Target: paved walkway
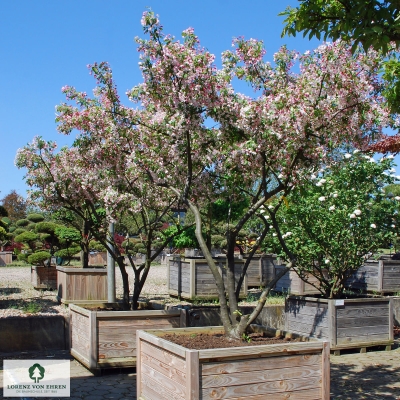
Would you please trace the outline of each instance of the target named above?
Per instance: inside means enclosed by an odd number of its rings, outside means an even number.
[[[400,400],[400,343],[397,343],[393,351],[382,351],[347,354],[339,356],[331,356],[331,400],[337,400],[385,399]],[[7,354],[0,354],[0,399],[3,399],[3,379],[2,360],[19,358],[32,359],[39,359],[49,357],[71,360],[71,399],[76,400],[80,399],[89,400],[118,399],[116,400],[136,399],[136,375],[134,369],[126,370],[112,370],[103,372],[102,376],[95,376],[83,366],[69,356],[68,352],[27,353],[15,355]]]

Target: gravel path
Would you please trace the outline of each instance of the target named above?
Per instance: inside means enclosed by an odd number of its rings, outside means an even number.
[[[35,290],[31,284],[30,267],[0,267],[0,317],[40,315],[68,314],[68,307],[58,304],[56,297],[58,291],[44,290]],[[165,266],[156,265],[151,267],[150,271],[142,292],[143,297],[150,298],[168,298],[166,282],[166,276],[167,270]],[[121,276],[118,269],[116,269],[116,291],[117,299],[122,298],[123,289]],[[130,288],[133,289],[134,280],[134,276],[131,268],[127,268],[129,278]]]

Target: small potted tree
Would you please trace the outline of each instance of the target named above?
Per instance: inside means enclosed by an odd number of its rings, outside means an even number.
[[[331,348],[337,352],[345,348],[365,348],[369,346],[384,345],[389,348],[393,341],[393,318],[389,299],[354,296],[347,288],[356,287],[358,292],[360,280],[371,282],[378,273],[376,265],[365,261],[392,238],[395,227],[392,220],[395,212],[398,208],[398,201],[385,193],[384,186],[393,183],[393,161],[389,156],[375,162],[371,154],[355,152],[339,155],[336,163],[320,172],[311,182],[294,190],[288,198],[288,205],[280,210],[277,215],[271,214],[274,226],[277,228],[274,239],[281,256],[288,258],[280,243],[283,239],[287,247],[296,258],[296,266],[293,273],[307,283],[320,296],[307,297],[289,296],[286,301],[286,328],[294,332],[330,340]],[[292,279],[286,288],[289,293],[296,288],[297,279]]]

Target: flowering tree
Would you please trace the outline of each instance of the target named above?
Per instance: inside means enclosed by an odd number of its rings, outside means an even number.
[[[192,28],[183,31],[183,43],[164,33],[155,13],[145,12],[141,22],[148,39],[138,39],[143,82],[128,92],[130,99],[139,104],[135,109],[122,106],[107,63],[95,64],[90,68],[99,83],[94,100],[70,87],[63,89],[69,99],[76,102],[76,107],[65,103],[58,107],[59,131],[69,134],[74,128],[80,132],[69,162],[65,156],[62,162],[69,165],[68,180],[62,173],[43,189],[70,201],[65,191],[57,193],[58,185],[67,182],[74,189],[72,196],[80,199],[92,196],[102,203],[111,217],[120,209],[143,213],[146,205],[158,210],[157,219],[173,206],[184,205],[194,214],[196,238],[216,281],[221,308],[221,315],[226,335],[239,338],[262,309],[273,281],[266,287],[254,312],[249,315],[240,315],[238,308],[239,285],[235,285],[234,268],[234,252],[238,237],[248,221],[256,215],[264,223],[264,229],[253,249],[258,247],[269,230],[268,215],[263,214],[261,207],[277,195],[287,196],[295,185],[300,186],[322,164],[329,164],[335,149],[346,143],[363,148],[380,135],[382,127],[390,122],[389,113],[379,95],[380,83],[377,73],[380,59],[374,51],[352,55],[350,50],[341,42],[322,46],[301,56],[283,47],[274,57],[274,65],[262,60],[265,53],[262,42],[240,38],[234,41],[235,50],[223,52],[223,67],[219,70],[214,63],[214,56],[202,48]],[[243,192],[250,200],[236,220],[229,219],[226,232],[227,246],[227,278],[225,283],[211,255],[201,231],[207,220],[200,211],[213,201],[222,200],[230,204],[241,199]],[[235,91],[232,83],[236,79],[244,79],[255,89],[255,97],[249,97]],[[300,73],[293,72],[296,62],[300,62]]]
[[[378,163],[368,155],[355,152],[354,154],[345,153],[341,160],[322,171],[309,182],[293,190],[288,199],[288,204],[280,209],[277,215],[271,213],[273,223],[289,249],[297,257],[295,270],[300,277],[320,291],[324,298],[339,298],[343,293],[345,281],[363,264],[366,259],[387,241],[392,239],[395,226],[393,219],[400,197],[388,197],[383,188],[395,181],[392,157],[382,158]],[[275,250],[285,257],[285,253],[277,238],[277,233],[274,233]],[[318,283],[310,279],[311,276],[317,278]]]
[[[151,37],[147,40],[138,39],[144,82],[129,92],[131,99],[140,103],[142,107],[136,125],[140,146],[132,159],[138,168],[145,168],[153,185],[173,191],[195,216],[197,239],[215,279],[218,290],[223,322],[227,336],[240,337],[262,308],[272,282],[263,293],[259,304],[251,315],[238,315],[238,299],[234,276],[234,252],[237,236],[251,216],[258,215],[264,222],[266,234],[270,226],[265,216],[259,212],[261,206],[279,193],[287,195],[294,185],[301,185],[320,164],[329,164],[334,149],[346,143],[363,148],[380,135],[381,127],[389,122],[389,113],[379,95],[379,56],[373,51],[352,55],[350,49],[340,42],[323,46],[302,56],[283,48],[274,56],[275,65],[263,61],[265,51],[262,42],[240,38],[234,41],[236,50],[223,53],[223,68],[218,70],[214,63],[214,57],[201,46],[191,27],[183,32],[183,44],[164,33],[158,19],[152,12],[146,12],[142,19],[144,30]],[[245,193],[252,199],[237,221],[227,228],[227,284],[221,277],[202,236],[203,219],[200,210],[206,199],[234,199],[239,193]],[[236,78],[247,80],[257,92],[254,98],[235,92],[231,82]],[[293,73],[293,66],[300,61],[300,74]]]

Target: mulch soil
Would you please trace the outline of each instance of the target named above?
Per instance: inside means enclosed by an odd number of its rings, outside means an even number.
[[[162,338],[189,349],[195,349],[197,350],[222,348],[237,347],[261,345],[274,344],[283,344],[289,342],[294,342],[299,341],[298,339],[279,337],[271,337],[263,336],[263,334],[257,333],[250,334],[246,337],[250,340],[244,340],[228,338],[223,334],[209,334],[200,333],[196,334],[186,334],[182,335],[172,334],[163,335]]]

